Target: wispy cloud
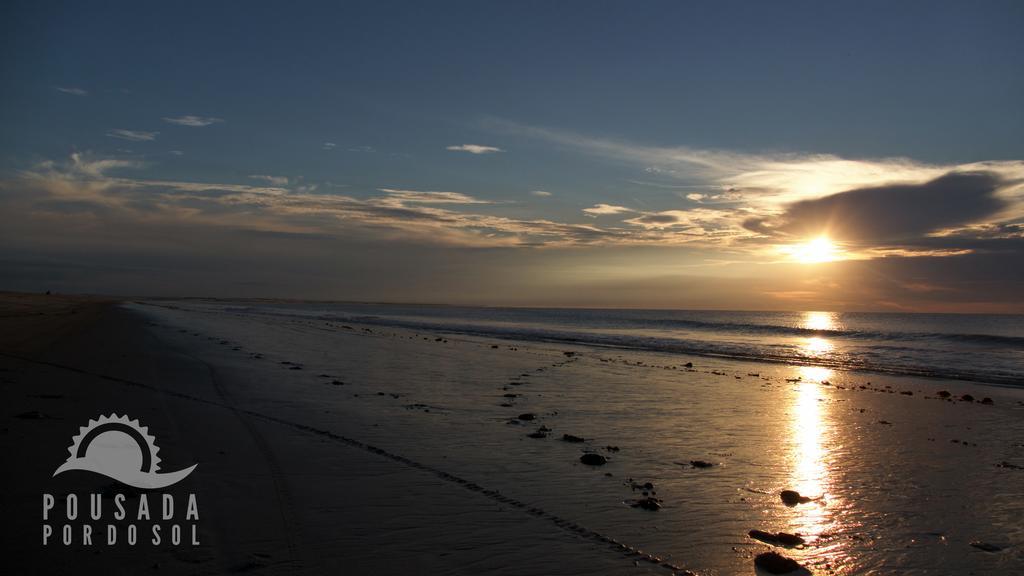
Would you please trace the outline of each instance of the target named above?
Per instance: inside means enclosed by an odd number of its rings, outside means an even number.
[[[107,132],[107,136],[130,141],[152,141],[156,139],[159,133],[157,132],[117,129],[112,129]]]
[[[548,197],[552,196],[552,193],[548,191],[542,190],[531,190],[530,194],[537,197]]]
[[[182,126],[193,127],[204,127],[219,123],[223,123],[224,119],[213,117],[207,117],[192,115],[182,115],[184,116],[170,117],[163,117],[162,119],[168,123]]]
[[[0,182],[0,188],[10,194],[0,195],[1,200],[20,204],[11,210],[47,216],[49,222],[57,227],[89,220],[75,217],[87,214],[164,226],[205,225],[217,228],[238,228],[274,233],[311,234],[343,237],[355,235],[364,240],[411,240],[431,244],[483,247],[516,247],[588,245],[631,241],[632,234],[626,230],[604,229],[598,226],[542,219],[511,218],[467,209],[489,207],[492,202],[463,193],[384,188],[376,195],[363,198],[323,191],[312,192],[312,186],[288,189],[278,185],[284,181],[265,180],[270,186],[138,179],[112,175],[116,169],[142,166],[131,161],[75,157],[69,163],[46,162],[22,173],[18,182]],[[637,242],[665,241],[664,233],[657,238],[635,238]]]
[[[454,151],[467,152],[476,155],[492,153],[503,152],[504,150],[496,147],[473,144],[463,144],[459,145],[451,145],[446,147],[447,150]]]
[[[850,235],[836,227],[837,240],[849,241],[859,259],[963,254],[996,248],[1002,242],[1024,239],[1024,214],[1015,211],[1021,203],[1007,196],[1008,179],[997,175],[978,176],[976,191],[963,193],[991,199],[982,213],[947,209],[938,217],[908,228],[908,235],[881,234],[873,223],[882,222],[890,193],[860,189],[825,196],[811,204],[787,203],[767,211],[744,196],[738,201],[695,205],[678,197],[679,206],[653,209],[602,203],[581,209],[578,219],[559,220],[543,217],[508,217],[506,204],[463,192],[382,187],[366,195],[337,193],[336,187],[294,181],[284,176],[254,174],[249,177],[266,183],[265,187],[231,183],[136,179],[120,175],[123,170],[144,167],[138,160],[95,158],[76,154],[67,162],[45,162],[23,173],[18,183],[0,184],[28,206],[23,212],[42,213],[59,208],[61,215],[97,207],[141,220],[242,227],[251,230],[386,240],[411,240],[424,243],[480,247],[653,246],[691,246],[729,252],[739,259],[771,254],[778,259],[777,244],[800,240],[808,223],[817,223],[836,210],[858,214],[849,221]],[[891,198],[904,213],[935,195],[939,204],[946,188],[928,185],[905,194],[894,188]],[[967,184],[957,181],[953,185],[959,190]]]
[[[380,188],[379,191],[387,194],[389,198],[405,203],[444,204],[486,204],[491,203],[462,193],[443,191],[423,191],[383,188]]]
[[[289,182],[289,178],[284,176],[262,175],[258,174],[255,174],[247,176],[252,179],[265,181],[274,186],[281,186],[279,187],[287,186]]]
[[[76,87],[56,87],[56,91],[77,96],[86,96],[90,93],[84,89]]]
[[[900,197],[912,197],[923,206],[942,206],[949,194],[970,193],[967,180],[957,175],[973,174],[987,180],[982,192],[987,202],[968,202],[978,210],[943,211],[945,220],[932,218],[925,226],[906,227],[907,236],[936,235],[952,229],[961,233],[1016,225],[1024,220],[1024,160],[978,162],[949,165],[930,164],[902,158],[849,159],[827,154],[771,153],[752,154],[685,147],[654,147],[502,121],[490,121],[491,129],[542,140],[555,146],[633,166],[642,173],[656,176],[665,181],[642,184],[676,190],[683,203],[658,210],[631,210],[621,206],[601,204],[582,210],[587,216],[639,214],[622,220],[623,224],[650,230],[672,230],[699,233],[719,246],[754,250],[774,242],[799,241],[813,229],[819,233],[833,225],[836,235],[857,236],[861,256],[898,253],[920,239],[881,237],[871,223],[890,219],[893,213],[905,214],[911,219],[927,211],[900,204]],[[844,210],[854,208],[849,200],[869,197],[878,201],[855,203],[863,213],[847,214]],[[925,184],[953,181],[955,190]],[[902,196],[896,190],[917,190]]]
[[[731,195],[731,199],[753,202],[763,206],[777,207],[783,203],[824,196],[852,189],[896,183],[922,183],[952,171],[990,171],[1011,179],[1024,178],[1024,160],[982,162],[954,165],[940,165],[924,163],[904,158],[849,159],[827,154],[791,153],[745,153],[732,151],[701,149],[686,146],[666,147],[647,146],[619,140],[589,137],[571,132],[520,124],[502,120],[491,120],[484,124],[497,131],[516,134],[540,140],[589,155],[631,164],[647,174],[656,174],[668,179],[668,183],[718,187]]]
[[[593,217],[607,215],[611,215],[627,213],[631,213],[635,211],[626,207],[601,203],[582,210],[584,214]]]
[[[322,145],[322,149],[325,150],[334,150],[337,146],[337,144],[333,142],[324,142]]]

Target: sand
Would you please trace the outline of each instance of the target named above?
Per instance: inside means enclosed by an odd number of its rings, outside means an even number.
[[[96,300],[7,297],[2,320],[1,390],[7,418],[1,438],[6,472],[4,545],[20,573],[88,572],[117,564],[126,572],[195,573],[374,573],[490,574],[661,573],[688,570],[702,574],[754,573],[754,556],[774,548],[817,573],[1019,573],[1024,567],[1024,469],[1024,393],[1017,389],[584,347],[554,346],[299,319],[277,319],[211,311],[189,302],[106,303]],[[111,411],[139,417],[156,433],[168,468],[200,464],[178,488],[196,492],[202,507],[198,547],[88,549],[41,546],[40,493],[84,490],[89,478],[50,477],[81,424]],[[774,547],[746,535],[752,529],[800,534],[808,542],[798,549]],[[939,400],[940,390],[992,399],[993,404]],[[788,508],[777,494],[791,488],[815,500]],[[584,453],[601,454],[608,463],[597,468],[579,462]],[[632,506],[645,497],[658,499],[658,511]],[[528,437],[542,426],[551,429],[546,438]],[[971,542],[991,543],[998,551],[983,551]],[[37,410],[44,419],[16,417]],[[567,443],[565,433],[585,440]]]

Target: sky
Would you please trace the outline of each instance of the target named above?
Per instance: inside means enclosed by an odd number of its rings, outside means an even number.
[[[512,2],[70,3],[8,1],[0,9],[0,289],[152,296],[270,297],[531,306],[1024,313],[1024,5],[1019,2]]]

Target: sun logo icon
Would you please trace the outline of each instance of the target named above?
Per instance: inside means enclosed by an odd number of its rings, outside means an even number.
[[[160,451],[153,436],[149,435],[147,427],[143,427],[138,420],[131,420],[126,416],[111,415],[88,421],[88,426],[80,427],[79,434],[73,438],[68,459],[54,472],[53,476],[72,470],[81,470],[97,473],[133,487],[143,489],[159,489],[175,484],[189,475],[197,465],[174,472],[158,473],[160,460],[156,453]]]

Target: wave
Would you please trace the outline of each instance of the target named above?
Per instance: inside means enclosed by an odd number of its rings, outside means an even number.
[[[706,320],[657,316],[648,313],[633,315],[621,311],[536,309],[473,309],[472,312],[506,312],[509,321],[551,325],[568,324],[596,328],[656,330],[691,330],[743,334],[835,338],[868,341],[941,341],[1006,347],[1024,350],[1024,336],[977,333],[966,333],[908,330],[900,331],[810,328],[777,323]],[[229,308],[234,311],[317,317],[331,317],[340,314],[352,321],[374,321],[379,318],[393,319],[414,316],[341,313],[326,313],[321,309],[299,310],[251,306]],[[456,322],[470,318],[463,315],[436,316],[435,323]],[[479,321],[495,321],[494,317],[480,316]]]
[[[1013,354],[1024,348],[1024,338],[1012,336],[931,332],[906,332],[855,330],[816,330],[776,324],[733,322],[713,322],[689,319],[604,317],[587,320],[555,312],[544,318],[536,318],[530,326],[521,324],[528,318],[516,317],[514,322],[498,322],[491,318],[466,318],[462,316],[422,317],[330,311],[319,308],[300,309],[254,306],[222,307],[227,312],[303,318],[309,320],[384,326],[515,340],[592,346],[779,363],[821,366],[837,369],[962,380],[1018,386],[1024,385],[1024,373],[1006,366],[1006,362],[986,362],[983,356],[1004,350]],[[798,336],[849,340],[838,352],[810,354],[791,340],[770,340],[767,336]],[[695,331],[715,334],[665,334],[666,329],[685,327]],[[729,333],[760,336],[757,340],[728,340]],[[972,346],[965,350],[958,350],[963,343],[977,344],[986,348]],[[658,335],[640,334],[639,330],[659,330]]]
[[[989,334],[907,331],[881,331],[838,329],[818,329],[780,324],[745,322],[712,321],[672,318],[624,318],[620,317],[615,319],[625,327],[629,325],[646,329],[688,329],[721,332],[729,332],[761,335],[765,334],[790,336],[844,338],[858,340],[940,340],[1024,348],[1024,337]]]

